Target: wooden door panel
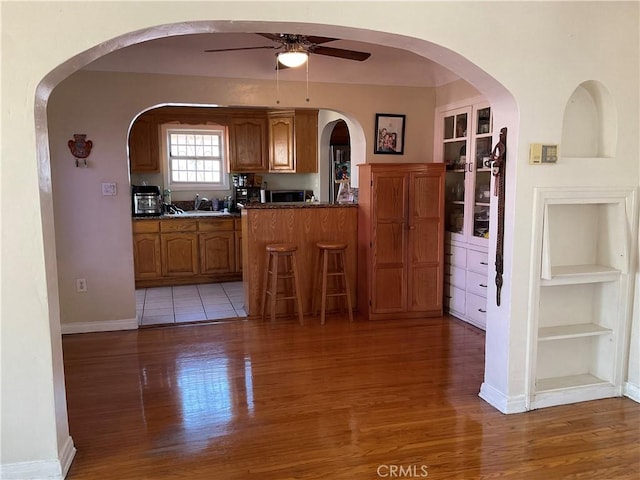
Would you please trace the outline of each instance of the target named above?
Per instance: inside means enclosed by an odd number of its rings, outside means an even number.
[[[404,265],[406,257],[405,242],[405,232],[403,224],[391,223],[377,223],[375,231],[375,239],[373,255],[374,265],[379,265],[391,263]]]
[[[414,174],[412,177],[412,188],[410,200],[411,205],[410,216],[414,218],[438,218],[440,215],[442,198],[440,191],[441,178],[436,176],[423,174]]]
[[[175,234],[163,234],[161,237],[163,275],[168,276],[182,276],[195,275],[198,271],[197,258],[198,260],[197,239],[197,234],[185,234],[177,233]]]
[[[416,225],[409,232],[409,244],[410,264],[438,263],[441,258],[442,250],[441,245],[442,243],[440,222],[436,219],[421,222]]]
[[[374,279],[371,310],[374,313],[389,313],[406,311],[406,293],[405,284],[406,284],[404,268],[392,268],[374,268],[373,277]]]
[[[162,276],[161,261],[160,235],[156,234],[136,234],[134,237],[134,270],[136,279],[143,279],[156,278]]]
[[[373,200],[374,223],[383,220],[393,220],[399,222],[404,222],[406,218],[407,183],[405,175],[376,175],[374,179]]]
[[[208,234],[200,234],[199,242],[200,256],[200,273],[204,274],[225,273],[235,272],[235,240],[233,232],[219,232]]]
[[[440,267],[436,265],[434,266],[414,266],[410,267],[409,282],[409,300],[408,311],[430,311],[442,308],[442,275]]]

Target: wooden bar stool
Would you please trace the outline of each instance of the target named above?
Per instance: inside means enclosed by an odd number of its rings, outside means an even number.
[[[317,301],[318,292],[321,296],[321,324],[324,325],[326,309],[327,297],[346,297],[346,304],[350,322],[353,322],[353,316],[349,282],[346,272],[345,257],[345,252],[347,245],[343,243],[323,242],[318,242],[316,245],[318,249],[314,281],[312,305],[313,314],[315,315],[317,311]],[[332,291],[328,291],[328,277],[336,277]],[[334,259],[333,265],[329,271],[329,258],[332,255]],[[321,291],[319,293],[320,286],[321,281]]]
[[[303,322],[303,313],[302,304],[299,293],[300,292],[296,259],[297,246],[289,243],[280,243],[276,244],[267,244],[266,249],[265,271],[264,275],[262,299],[262,319],[265,319],[267,299],[268,294],[270,297],[270,318],[273,323],[276,313],[276,302],[280,300],[295,300],[297,305],[299,321],[302,326]],[[282,291],[278,292],[278,284],[279,280],[285,280]],[[287,288],[286,281],[288,278],[293,280],[291,288]],[[278,261],[282,258],[282,264]]]

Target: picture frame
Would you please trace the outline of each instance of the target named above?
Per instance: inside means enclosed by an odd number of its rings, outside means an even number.
[[[404,151],[405,137],[405,124],[406,116],[402,114],[396,114],[376,113],[375,132],[374,154],[380,154],[403,155]]]

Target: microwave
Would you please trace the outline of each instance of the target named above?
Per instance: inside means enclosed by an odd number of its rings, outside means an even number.
[[[133,216],[155,216],[163,214],[163,203],[159,186],[132,186],[132,212]]]
[[[269,202],[274,203],[303,203],[312,198],[314,194],[312,190],[271,190],[268,196]]]

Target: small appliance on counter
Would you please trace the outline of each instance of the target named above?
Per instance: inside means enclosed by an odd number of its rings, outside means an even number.
[[[148,216],[161,215],[163,212],[163,201],[160,189],[158,186],[142,186],[132,185],[132,212],[133,216]]]
[[[313,190],[270,190],[267,196],[268,202],[273,203],[304,203],[311,200],[314,194]]]

